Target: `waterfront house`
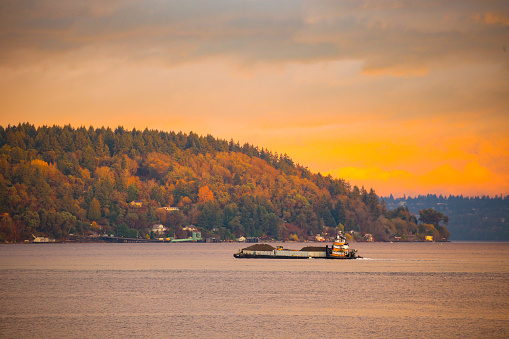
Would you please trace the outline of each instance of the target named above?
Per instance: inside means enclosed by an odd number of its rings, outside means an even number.
[[[364,240],[367,242],[373,242],[374,240],[372,234],[365,234],[364,236]]]
[[[168,228],[164,227],[164,225],[160,224],[156,224],[152,226],[151,231],[152,232],[159,235],[164,234],[168,231]]]

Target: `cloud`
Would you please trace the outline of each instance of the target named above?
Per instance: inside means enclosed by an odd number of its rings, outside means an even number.
[[[377,167],[347,167],[331,171],[327,173],[344,178],[349,181],[354,185],[363,186],[367,188],[374,187],[376,191],[379,195],[387,195],[392,194],[399,196],[406,194],[417,194],[432,193],[450,195],[448,194],[457,195],[463,194],[472,195],[481,195],[485,194],[496,195],[506,192],[509,188],[509,184],[502,176],[492,172],[488,168],[481,166],[478,162],[473,161],[461,168],[457,168],[447,164],[443,165],[423,174],[412,173],[404,170],[387,170]]]
[[[509,26],[509,16],[507,12],[506,13],[496,12],[485,12],[487,13],[480,14],[474,17],[478,22],[482,22],[491,25],[496,25]]]
[[[378,167],[359,168],[357,167],[345,167],[335,171],[340,178],[348,178],[356,180],[366,180],[368,179],[378,181],[388,181],[396,179],[399,180],[404,180],[413,177],[408,171],[402,170],[393,170],[385,171]]]
[[[156,60],[169,66],[185,62],[220,56],[234,57],[247,64],[301,62],[305,63],[332,60],[361,60],[366,74],[379,74],[419,76],[445,62],[474,60],[488,62],[509,62],[498,57],[496,51],[506,42],[506,23],[508,15],[504,1],[469,1],[468,7],[464,1],[427,1],[424,5],[420,2],[382,1],[332,1],[320,0],[252,1],[242,0],[154,1],[115,1],[106,3],[98,1],[57,0],[51,1],[5,0],[0,5],[0,65],[19,64],[20,60],[34,62],[42,58],[52,58],[55,54],[82,51],[82,58],[114,56],[120,60],[147,61]]]
[[[449,164],[445,164],[427,173],[418,179],[425,185],[448,185],[452,186],[467,185],[484,185],[492,181],[492,175],[489,169],[480,165],[475,161],[467,164],[462,168],[455,168]]]

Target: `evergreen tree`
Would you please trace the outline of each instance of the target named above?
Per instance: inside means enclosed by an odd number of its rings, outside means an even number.
[[[101,205],[98,199],[94,198],[93,198],[90,204],[88,212],[88,218],[93,221],[99,221],[101,218]]]

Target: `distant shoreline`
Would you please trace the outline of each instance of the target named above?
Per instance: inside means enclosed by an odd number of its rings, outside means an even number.
[[[425,241],[417,241],[395,242],[380,241],[366,242],[357,242],[355,243],[369,244],[367,243],[378,244],[384,243],[389,244],[394,244],[399,243],[403,244],[416,243],[437,243],[435,244],[451,243],[509,243],[509,241],[485,241],[463,240],[450,240],[448,241],[433,242]],[[58,244],[62,245],[67,244],[107,244],[112,242],[102,241],[57,241],[53,242],[43,242],[39,243],[29,242],[4,243],[0,243],[0,245],[39,245]],[[115,244],[184,244],[224,244],[228,243],[237,244],[249,244],[244,242],[230,242],[226,241],[216,242],[208,242],[210,243],[202,242],[185,242],[173,243],[166,241],[165,242],[159,241],[143,242],[115,242]],[[325,242],[303,242],[281,241],[268,241],[259,243],[285,243],[289,244],[293,243],[298,244],[303,244],[307,243],[316,244],[322,244]]]

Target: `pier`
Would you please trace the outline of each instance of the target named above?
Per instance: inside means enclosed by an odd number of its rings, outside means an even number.
[[[115,236],[103,236],[99,238],[105,242],[116,243],[149,243],[168,242],[163,240],[163,241],[156,239],[136,238],[117,237]]]

